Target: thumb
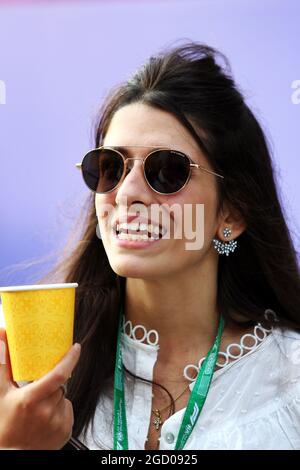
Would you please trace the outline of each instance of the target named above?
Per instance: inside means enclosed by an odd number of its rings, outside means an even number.
[[[4,329],[5,328],[0,328],[0,365],[5,365],[7,362],[6,356],[7,352],[7,344],[6,333]]]
[[[14,385],[12,374],[10,361],[9,352],[7,341],[6,332],[4,328],[0,328],[0,388],[4,387],[2,386]]]

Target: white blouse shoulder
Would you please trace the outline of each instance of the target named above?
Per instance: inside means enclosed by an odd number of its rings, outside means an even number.
[[[209,393],[199,419],[191,435],[186,444],[185,449],[300,449],[300,332],[278,326],[264,335],[256,330],[261,340],[253,347],[223,367],[219,368],[214,374]],[[150,385],[125,374],[125,392],[129,445],[129,449],[144,449],[149,423],[154,418],[151,413],[152,397],[152,389]],[[159,349],[159,343],[155,333],[145,330],[146,344],[135,336],[137,329],[128,332],[129,325],[123,329],[121,340],[123,361],[126,368],[136,375],[152,380],[154,367]],[[88,426],[86,437],[82,434],[81,438],[90,449],[112,449],[113,435],[113,388],[110,392],[101,396],[95,413],[94,426]],[[160,450],[173,450],[185,408],[176,412],[165,421],[161,427]],[[196,381],[191,381],[190,387],[191,391]]]

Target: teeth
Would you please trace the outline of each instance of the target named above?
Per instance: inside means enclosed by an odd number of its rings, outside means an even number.
[[[118,235],[119,240],[120,239],[127,240],[141,241],[150,240],[154,241],[158,238],[149,237],[145,234],[137,235],[139,234],[129,234],[122,232],[121,231]]]
[[[145,232],[147,232],[151,234],[150,240],[151,239],[156,239],[157,237],[153,238],[153,235],[157,235],[161,232],[159,226],[151,224],[141,223],[137,222],[133,222],[129,223],[123,222],[124,223],[117,224],[116,227],[117,232],[126,233],[126,234],[135,235],[146,235],[148,240],[148,238],[149,238]],[[127,232],[139,232],[137,231],[145,233],[137,233],[135,234]]]
[[[139,223],[138,222],[136,223],[130,223],[128,228],[131,230],[133,230],[137,231],[139,227]]]

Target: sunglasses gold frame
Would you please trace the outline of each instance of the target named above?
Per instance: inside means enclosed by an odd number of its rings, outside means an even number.
[[[76,168],[82,171],[82,163],[84,159],[89,153],[100,150],[104,149],[111,150],[119,154],[122,158],[124,162],[124,167],[122,175],[117,185],[112,189],[108,191],[102,192],[93,191],[89,188],[91,191],[100,194],[106,194],[111,192],[118,188],[122,183],[126,176],[127,162],[129,160],[141,160],[143,164],[143,170],[144,178],[146,182],[151,189],[158,194],[163,195],[172,195],[177,193],[186,187],[189,181],[191,176],[192,168],[200,169],[208,173],[223,179],[225,177],[221,175],[206,168],[201,165],[197,164],[186,154],[180,151],[171,149],[166,147],[156,147],[134,146],[130,146],[127,148],[151,148],[155,149],[142,158],[130,157],[124,156],[120,150],[119,151],[120,146],[116,147],[110,146],[101,146],[91,150],[85,154],[83,158],[81,163],[76,163]],[[178,190],[174,192],[170,193],[166,193],[160,192],[154,189],[150,184],[147,179],[145,172],[145,162],[147,158],[158,151],[167,151],[165,150],[179,154],[189,159],[190,164],[190,168],[188,177],[184,185]]]

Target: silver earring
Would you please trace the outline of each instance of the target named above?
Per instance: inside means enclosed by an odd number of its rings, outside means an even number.
[[[230,236],[232,232],[232,230],[230,228],[226,227],[223,229],[223,233],[226,238]]]
[[[213,245],[216,250],[220,255],[224,254],[229,257],[230,252],[234,252],[237,246],[237,240],[231,240],[227,242],[224,242],[218,239],[213,239]],[[226,227],[223,230],[224,237],[228,238],[231,234],[232,233],[231,229]]]

